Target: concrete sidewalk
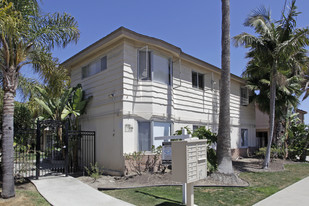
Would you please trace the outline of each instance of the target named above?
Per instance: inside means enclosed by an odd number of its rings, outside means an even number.
[[[259,202],[254,205],[255,206],[278,206],[276,205],[283,206],[292,206],[290,205],[297,206],[308,206],[309,204],[309,177],[307,177],[303,179],[284,189],[278,192]]]
[[[60,176],[52,176],[42,177],[38,180],[31,180],[36,187],[40,194],[51,204],[55,206],[66,206],[70,205],[79,206],[83,206],[87,205],[92,206],[100,205],[113,206],[132,206],[132,204],[127,203],[123,201],[110,196],[96,190],[88,185],[83,183],[77,179],[70,176],[66,177],[62,175]]]

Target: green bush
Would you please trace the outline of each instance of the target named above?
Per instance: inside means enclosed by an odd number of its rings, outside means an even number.
[[[217,143],[217,134],[213,133],[208,129],[205,128],[205,126],[200,127],[196,130],[192,132],[187,126],[183,128],[187,130],[187,133],[192,135],[192,137],[197,137],[200,139],[206,139],[207,141],[207,168],[209,172],[214,172],[217,168],[217,160],[216,151],[212,148],[210,146]],[[181,135],[183,127],[181,130],[177,130],[176,133],[176,135]]]
[[[85,167],[85,168],[87,175],[91,177],[92,179],[93,177],[94,182],[99,178],[102,173],[101,174],[100,168],[97,163],[97,161],[94,165],[91,163],[90,162],[90,167],[88,168],[89,167]]]
[[[288,148],[288,157],[292,159],[296,159],[296,157],[300,157],[300,160],[304,161],[306,157],[307,153],[307,151],[309,148],[309,135],[308,126],[303,124],[299,124],[295,122],[290,127],[288,131],[288,135],[289,135],[287,140]]]
[[[275,158],[283,158],[284,156],[284,150],[283,148],[275,147],[273,146],[271,149],[270,158],[274,159]],[[255,153],[257,157],[265,158],[266,153],[267,149],[267,147],[262,147],[264,148],[259,148],[259,150]]]

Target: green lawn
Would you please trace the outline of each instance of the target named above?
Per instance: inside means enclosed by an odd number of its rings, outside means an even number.
[[[11,206],[22,206],[20,205],[27,206],[46,206],[50,205],[39,193],[36,189],[32,184],[33,183],[25,182],[21,184],[19,184],[15,187],[16,189],[15,197],[8,199],[4,199],[0,198],[0,206],[4,205]],[[1,193],[1,188],[0,191]]]
[[[251,205],[290,185],[300,180],[305,177],[309,176],[309,163],[300,163],[298,164],[285,165],[286,170],[281,172],[267,172],[255,173],[249,172],[241,173],[240,177],[250,183],[249,187],[242,188],[210,187],[195,188],[194,195],[195,193],[195,204],[200,206],[205,205]],[[182,195],[181,187],[151,187],[147,188],[119,190],[103,191],[105,193],[133,204],[142,206],[165,205],[181,205]]]

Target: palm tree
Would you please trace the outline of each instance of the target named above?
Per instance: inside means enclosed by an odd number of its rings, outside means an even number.
[[[283,18],[276,22],[271,19],[270,11],[263,7],[252,12],[246,20],[244,24],[245,26],[252,27],[259,36],[254,36],[247,33],[243,33],[234,37],[235,42],[235,46],[241,45],[251,49],[246,56],[251,59],[259,59],[259,62],[263,62],[261,65],[263,69],[270,69],[270,86],[269,125],[270,129],[267,150],[263,166],[265,169],[269,167],[271,143],[273,139],[275,119],[276,92],[279,73],[283,73],[288,70],[296,73],[294,74],[299,74],[304,65],[303,59],[299,57],[302,56],[305,46],[309,45],[308,34],[309,33],[307,28],[301,29],[296,28],[296,22],[295,17],[299,14],[296,10],[295,0],[293,0],[289,9],[285,15],[283,12]]]
[[[51,50],[56,46],[60,46],[65,47],[68,43],[77,41],[79,37],[79,31],[75,20],[71,15],[58,13],[41,15],[37,0],[6,0],[8,1],[0,0],[0,64],[3,76],[3,88],[4,92],[3,105],[3,129],[2,146],[3,152],[2,163],[3,175],[2,198],[9,198],[15,196],[13,167],[14,169],[13,154],[13,132],[14,96],[18,85],[19,73],[22,67],[28,64],[33,65],[34,71],[38,73],[48,82],[49,74],[59,65],[58,61],[52,57]]]
[[[218,169],[219,173],[228,174],[233,174],[232,160],[231,156],[230,130],[230,0],[222,0],[222,42],[221,40],[222,47],[221,62],[222,66],[221,75],[221,80],[222,84],[220,92],[220,103],[219,122],[219,126],[217,144],[217,151]]]

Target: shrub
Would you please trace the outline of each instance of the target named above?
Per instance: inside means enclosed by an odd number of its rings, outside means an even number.
[[[309,145],[309,135],[308,126],[303,124],[293,123],[290,127],[288,131],[288,137],[287,141],[288,147],[288,157],[292,159],[296,159],[297,156],[300,157],[300,160],[303,161],[305,160],[307,152]]]
[[[127,154],[124,154],[125,159],[128,160],[129,165],[133,172],[134,172],[139,175],[143,174],[142,173],[142,161],[144,154],[144,152],[136,152],[135,150],[135,152]]]
[[[99,178],[101,174],[102,174],[98,165],[97,162],[93,165],[94,164],[90,163],[90,168],[89,168],[85,166],[85,168],[87,175],[91,177],[92,179],[93,177],[94,182]]]
[[[216,151],[210,146],[217,143],[217,134],[211,132],[210,130],[205,128],[205,126],[201,126],[203,127],[200,127],[192,133],[190,129],[188,127],[184,127],[184,129],[186,129],[188,134],[192,134],[193,137],[197,137],[200,139],[206,139],[207,141],[207,168],[209,172],[212,172],[216,170],[217,168],[217,160]],[[182,130],[177,130],[175,134],[177,135],[181,135],[182,134]]]
[[[275,158],[283,158],[284,156],[284,149],[279,147],[272,146],[271,148],[270,157],[270,158],[274,159]],[[262,147],[264,148],[259,148],[259,150],[255,153],[257,157],[265,158],[266,153],[267,149],[267,147]]]

